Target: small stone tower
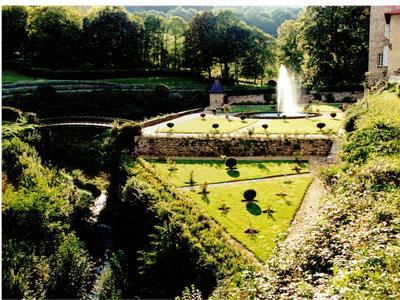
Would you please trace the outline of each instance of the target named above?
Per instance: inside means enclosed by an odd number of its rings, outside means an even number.
[[[209,92],[210,94],[210,105],[211,107],[222,106],[224,105],[224,99],[225,95],[224,90],[219,80],[217,78],[214,83]]]

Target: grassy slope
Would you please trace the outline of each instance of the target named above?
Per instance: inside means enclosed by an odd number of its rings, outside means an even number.
[[[300,204],[308,187],[311,182],[311,176],[304,178],[296,178],[290,179],[291,183],[284,183],[286,179],[272,179],[268,181],[248,184],[230,185],[214,187],[208,189],[209,193],[206,197],[198,193],[199,190],[187,192],[189,196],[194,199],[234,237],[249,249],[261,260],[267,260],[276,244],[275,239],[284,234],[289,227],[292,219]],[[243,197],[243,192],[248,189],[253,189],[257,191],[257,202],[248,206],[242,201]],[[254,236],[244,233],[250,227],[260,231]],[[229,207],[229,211],[225,214],[218,209],[224,204]],[[261,212],[270,207],[274,212],[270,214]],[[282,192],[287,193],[285,197],[275,195]]]
[[[2,73],[2,83],[13,83],[23,81],[31,81],[38,80],[38,78],[35,78],[30,76],[24,75],[14,72],[13,71],[3,70]]]
[[[301,167],[301,172],[305,172],[309,171],[307,163],[296,163],[292,161],[259,161],[239,160],[237,168],[234,172],[228,172],[223,160],[177,160],[175,167],[176,171],[170,172],[171,165],[170,165],[164,161],[158,161],[152,160],[151,162],[156,169],[173,183],[178,186],[189,186],[190,173],[193,171],[193,177],[196,184],[223,182],[258,178],[276,175],[290,174],[294,174],[297,172],[292,169],[296,166]]]
[[[211,127],[215,123],[219,123],[218,133],[229,133],[249,126],[255,123],[257,121],[248,119],[249,120],[242,121],[238,119],[232,119],[227,120],[221,116],[211,116],[209,115],[203,120],[200,116],[197,118],[187,120],[177,124],[174,126],[172,131],[165,125],[159,127],[159,132],[187,133],[200,133],[213,133],[216,131]]]
[[[96,80],[91,80],[91,81],[119,83],[124,84],[135,84],[143,86],[144,88],[148,88],[153,89],[158,84],[164,84],[173,89],[177,89],[192,90],[190,89],[198,90],[202,90],[207,91],[210,85],[202,83],[190,78],[165,77],[160,77],[155,76],[151,77],[142,77],[120,78],[116,78]]]
[[[236,289],[222,287],[215,292],[216,298],[224,298],[227,294],[231,297],[273,299],[277,298],[366,299],[398,299],[400,289],[400,239],[398,238],[400,225],[400,135],[394,136],[400,129],[400,84],[395,91],[387,91],[369,96],[349,109],[349,117],[355,112],[359,112],[355,130],[343,141],[345,145],[353,144],[352,154],[359,155],[368,154],[366,161],[347,162],[322,170],[321,176],[324,183],[332,192],[326,195],[319,222],[307,228],[294,242],[281,244],[278,251],[270,259],[269,266],[263,274],[252,277],[243,275],[242,285]],[[348,161],[349,153],[343,153],[343,159]],[[362,137],[362,141],[355,139],[356,136]]]

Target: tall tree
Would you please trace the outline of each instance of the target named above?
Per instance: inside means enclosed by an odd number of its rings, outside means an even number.
[[[239,20],[231,11],[222,11],[217,15],[216,20],[215,39],[213,40],[215,44],[214,49],[214,54],[218,61],[223,67],[222,77],[225,79],[229,79],[230,75],[229,68],[230,63],[238,62],[250,44],[251,29],[244,23],[239,21]]]
[[[124,8],[120,7],[112,7],[108,6],[103,8],[93,10],[89,12],[87,17],[85,17],[83,26],[85,42],[85,50],[88,61],[96,65],[113,66],[136,66],[140,65],[139,50],[140,45],[139,40],[140,20],[130,18]]]
[[[287,66],[297,73],[300,73],[303,61],[303,52],[300,48],[299,42],[301,37],[301,24],[299,21],[291,20],[287,20],[278,28],[277,49],[277,56],[279,63],[283,64]]]
[[[147,14],[144,19],[143,38],[143,59],[146,65],[160,66],[164,64],[165,60],[165,47],[164,43],[165,27],[165,21],[164,17],[153,14]]]
[[[31,41],[38,60],[42,63],[47,64],[60,66],[60,64],[69,64],[76,61],[79,54],[79,49],[81,33],[81,17],[78,11],[72,7],[50,6],[40,6],[34,8],[29,15],[27,26],[28,35]]]
[[[174,41],[174,53],[173,68],[176,69],[180,64],[179,53],[182,47],[182,43],[183,35],[185,31],[187,25],[185,21],[180,17],[176,16],[173,16],[168,19],[167,24],[169,32],[173,35]],[[179,46],[178,45],[178,40],[182,41],[181,42]]]
[[[2,6],[2,41],[3,57],[7,58],[11,56],[16,52],[21,52],[26,44],[27,40],[27,36],[26,27],[28,16],[28,9],[24,6]]]
[[[198,14],[188,23],[188,27],[185,33],[185,57],[186,65],[199,74],[202,71],[207,70],[210,79],[211,77],[211,68],[214,62],[215,45],[216,33],[216,16],[211,12],[205,12]]]
[[[259,78],[263,79],[266,75],[270,76],[274,75],[276,51],[275,50],[276,47],[274,38],[270,35],[265,33],[261,30],[257,28],[252,28],[250,39],[250,43],[249,43],[242,60],[242,75],[253,78],[256,84],[257,79]]]
[[[313,6],[306,8],[300,19],[302,29],[301,42],[300,40],[301,49],[305,52],[303,68],[306,83],[310,85],[326,85],[345,84],[361,82],[364,74],[367,69],[368,49],[368,40],[369,8],[360,6],[333,6],[327,7]]]

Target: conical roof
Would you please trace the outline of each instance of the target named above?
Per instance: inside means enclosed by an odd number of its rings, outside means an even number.
[[[220,82],[220,80],[216,79],[213,84],[209,92],[211,94],[224,94],[224,90]]]

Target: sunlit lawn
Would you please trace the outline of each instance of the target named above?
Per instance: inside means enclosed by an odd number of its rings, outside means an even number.
[[[276,244],[275,239],[283,235],[290,226],[292,220],[304,196],[313,177],[305,177],[288,179],[276,178],[263,182],[212,187],[208,188],[208,194],[204,195],[200,194],[200,188],[194,191],[188,191],[187,194],[201,205],[209,215],[210,215],[226,229],[229,234],[239,241],[255,254],[261,260],[266,260],[271,254]],[[243,201],[243,192],[248,189],[254,189],[257,193],[256,199],[258,202],[246,205]],[[250,228],[260,231],[253,235],[247,234],[244,232]],[[262,212],[269,209],[271,209],[267,212]]]
[[[230,112],[233,113],[248,113],[269,112],[273,112],[277,111],[277,105],[266,105],[260,104],[258,105],[232,105],[230,108]],[[339,106],[342,104],[338,103],[330,103],[328,104],[312,104],[310,107],[311,111],[316,112],[318,108],[319,112],[338,112],[340,111]],[[303,110],[304,105],[299,105]]]
[[[256,123],[257,120],[253,120],[249,119],[243,121],[237,118],[232,118],[232,117],[228,120],[221,116],[217,116],[207,115],[205,119],[202,119],[200,116],[178,123],[170,130],[165,124],[160,126],[158,129],[159,132],[186,133],[190,134],[191,133],[229,133],[251,125]],[[219,124],[218,130],[213,129],[212,125],[216,123]]]
[[[197,185],[205,183],[227,182],[229,181],[242,180],[272,176],[276,175],[293,174],[298,172],[294,169],[296,166],[300,168],[298,171],[302,173],[309,171],[307,162],[282,161],[239,160],[237,168],[230,172],[225,165],[224,160],[220,160],[180,160],[172,161],[173,165],[164,161],[154,160],[150,160],[156,169],[173,183],[178,186],[186,186],[190,185],[190,173],[193,172],[193,178],[194,182],[192,184]]]
[[[325,133],[329,131],[336,132],[339,130],[342,120],[340,117],[333,118],[329,116],[320,117],[305,119],[289,119],[285,120],[277,119],[266,119],[256,126],[254,126],[254,133],[266,133],[265,129],[260,125],[268,124],[267,133],[274,134],[292,134],[296,133],[303,134],[316,134]],[[319,122],[327,124],[322,131],[316,126]]]
[[[195,80],[191,78],[172,77],[152,76],[150,77],[141,77],[119,78],[112,78],[106,79],[92,80],[90,81],[108,82],[126,84],[135,84],[143,86],[145,88],[155,88],[156,85],[160,84],[164,84],[173,89],[186,89],[206,90],[210,88],[210,86],[201,82]]]
[[[40,80],[37,78],[33,77],[17,73],[17,72],[10,71],[6,70],[2,70],[2,83],[13,83],[23,81],[29,81]]]

